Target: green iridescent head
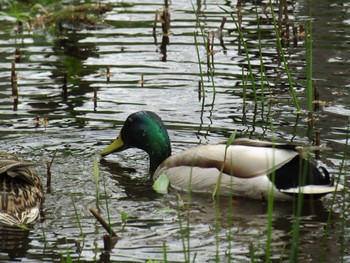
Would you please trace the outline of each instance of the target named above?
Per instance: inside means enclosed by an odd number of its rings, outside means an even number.
[[[130,115],[126,120],[116,140],[102,151],[100,155],[105,156],[114,152],[122,151],[129,148],[138,148],[147,152],[150,158],[150,171],[153,173],[162,162],[171,155],[171,151],[170,140],[166,129],[160,117],[153,112],[147,111],[140,111]]]

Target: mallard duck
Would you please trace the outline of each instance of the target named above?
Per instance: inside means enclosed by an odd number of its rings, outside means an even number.
[[[150,161],[150,173],[155,181],[161,174],[165,174],[169,179],[171,187],[179,190],[204,193],[212,193],[217,189],[220,195],[230,195],[246,197],[257,199],[267,199],[273,189],[274,200],[291,200],[299,191],[303,193],[304,198],[319,198],[329,193],[343,189],[342,185],[334,183],[327,170],[323,167],[319,169],[309,161],[303,158],[296,145],[290,144],[275,143],[252,140],[238,139],[226,148],[226,144],[203,145],[192,148],[171,156],[171,146],[167,131],[160,117],[152,111],[140,111],[130,115],[126,120],[117,138],[100,153],[104,156],[133,147],[141,149],[148,153]],[[217,188],[217,181],[220,177],[220,183]]]
[[[44,198],[43,187],[40,179],[30,168],[34,164],[23,161],[15,155],[4,153],[0,153],[0,223],[11,225],[26,225],[35,222],[40,217],[40,213]]]

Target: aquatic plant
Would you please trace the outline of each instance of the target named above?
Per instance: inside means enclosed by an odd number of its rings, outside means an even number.
[[[112,10],[111,4],[82,4],[74,6],[70,5],[63,5],[58,1],[51,3],[44,1],[33,4],[29,6],[18,1],[11,2],[6,0],[6,5],[8,8],[0,12],[1,15],[14,17],[18,21],[26,25],[29,30],[36,29],[42,29],[46,30],[54,27],[57,31],[61,31],[65,29],[78,31],[84,29],[92,29],[97,27],[101,21],[101,15]]]

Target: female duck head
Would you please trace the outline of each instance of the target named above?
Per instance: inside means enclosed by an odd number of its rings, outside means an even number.
[[[105,156],[111,153],[121,151],[130,148],[138,148],[147,152],[150,159],[150,171],[153,173],[157,168],[161,162],[171,155],[171,151],[170,140],[166,129],[162,121],[158,115],[152,112],[146,111],[140,111],[130,115],[126,120],[116,140],[102,151],[100,155]]]

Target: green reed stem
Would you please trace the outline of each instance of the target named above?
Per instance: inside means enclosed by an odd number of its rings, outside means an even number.
[[[82,240],[83,242],[82,246],[79,246],[79,258],[80,260],[85,243],[85,232],[84,234],[81,222],[80,217],[77,210],[73,197],[71,197],[72,202],[75,214],[77,220],[78,226],[80,230],[80,235],[82,236]]]
[[[191,167],[189,182],[189,185],[187,197],[187,227],[186,231],[187,241],[187,253],[188,253],[187,257],[190,262],[191,254],[190,256],[191,251],[190,246],[190,219],[189,221],[191,214],[190,216],[191,204],[192,184],[193,164]]]
[[[291,263],[294,262],[298,262],[298,255],[300,232],[300,222],[301,214],[303,203],[303,193],[300,188],[299,189],[296,206],[296,210],[293,218],[292,239],[292,244],[290,253],[290,257],[289,259]],[[305,185],[305,182],[307,175],[309,167],[309,160],[306,161],[304,165],[301,166],[299,173],[299,187]]]
[[[309,28],[305,38],[306,52],[306,63],[307,83],[307,99],[308,111],[309,113],[313,112],[313,65],[312,44],[313,41],[312,36],[312,19],[311,14],[310,12],[309,21]]]
[[[320,258],[319,262],[323,262],[324,260],[324,256],[326,252],[325,250],[326,250],[325,246],[331,226],[331,220],[334,209],[335,203],[337,202],[336,197],[336,192],[334,192],[332,197],[332,201],[331,205],[329,209],[330,210],[328,215],[327,222],[323,236],[322,243],[323,244],[322,249],[320,252]],[[349,147],[350,131],[350,117],[348,120],[346,138],[346,144],[345,144],[343,157],[340,166],[339,171],[339,175],[335,182],[333,183],[337,186],[339,183],[341,174],[342,174],[345,169],[346,171],[347,152]],[[342,228],[341,243],[341,247],[342,255],[340,256],[344,257],[344,253],[345,249],[344,247],[345,243],[344,244],[345,227],[347,215],[347,211],[349,210],[349,207],[346,207],[346,202],[348,201],[345,196],[345,192],[348,191],[345,187],[343,193],[342,200],[343,198],[342,209],[342,223],[341,230]],[[339,261],[342,262],[344,261]]]
[[[199,47],[198,45],[196,33],[194,31],[194,38],[196,50],[198,62],[200,74],[201,82],[201,88],[203,100],[205,100],[205,96],[204,81],[203,76],[202,63],[200,57]]]
[[[71,199],[73,206],[74,210],[78,225],[78,228],[79,226],[81,236],[84,237],[85,235],[83,231],[82,226],[78,212],[74,201],[72,196],[71,195]]]
[[[345,187],[344,189],[344,193],[342,196],[342,203],[341,207],[342,215],[341,232],[340,243],[340,253],[341,253],[340,257],[340,261],[343,262],[345,261],[344,256],[345,256],[346,246],[346,242],[345,238],[346,234],[345,230],[346,228],[346,224],[347,212],[349,211],[347,205],[347,200],[345,197]],[[340,172],[339,175],[343,174],[342,173],[342,171],[346,170],[345,164],[346,160],[346,153],[348,150],[348,148],[349,130],[348,130],[344,152],[343,157],[340,168]],[[337,180],[339,181],[340,175]]]
[[[229,197],[230,202],[229,203],[229,209],[228,228],[228,247],[227,251],[228,257],[228,263],[232,262],[231,261],[231,257],[232,241],[233,241],[232,236],[233,217],[233,191],[231,191]],[[231,157],[230,159],[230,168],[231,166],[230,173],[231,176],[230,181],[230,186],[232,190],[233,188],[233,174],[234,176],[233,167],[233,161]]]
[[[296,106],[297,113],[299,113],[301,112],[299,104],[297,98],[295,90],[294,90],[290,72],[289,69],[289,67],[285,57],[280,39],[281,39],[280,36],[276,22],[274,11],[272,5],[271,0],[269,0],[270,10],[271,8],[271,13],[273,20],[274,27],[277,39],[278,48],[281,54],[285,69],[285,71],[287,75],[289,84],[289,88],[292,98],[295,108]]]
[[[110,237],[114,236],[112,234],[113,230],[112,232],[111,220],[109,207],[108,200],[108,196],[106,188],[106,181],[104,176],[102,176],[104,189],[105,200],[107,216],[108,223],[109,229],[109,235]]]
[[[94,176],[96,192],[96,206],[99,211],[100,192],[99,183],[99,173],[98,160],[96,156],[94,159]]]
[[[166,243],[164,240],[163,245],[163,262],[165,263],[169,262],[167,260],[167,250]]]
[[[232,13],[228,12],[228,11],[221,7],[220,7],[223,11],[230,15],[234,22],[237,30],[239,34],[239,36],[242,41],[244,48],[245,53],[247,60],[248,68],[251,82],[254,95],[254,100],[256,103],[258,99],[257,98],[256,88],[254,76],[252,69],[252,67],[250,57],[248,52],[248,48],[243,36],[242,32],[237,22]]]
[[[193,3],[192,2],[192,7],[196,17],[196,23],[198,28],[200,29],[204,44],[206,52],[208,52],[209,47],[209,43],[207,43],[205,36],[204,29],[200,22],[199,17],[194,7]],[[216,91],[216,87],[214,79],[214,74],[213,69],[211,63],[208,63],[208,70],[211,80],[211,82],[213,90],[213,102],[215,99]],[[202,83],[202,85],[205,85],[204,84],[203,80]],[[207,56],[209,56],[209,53],[207,53]],[[201,72],[201,76],[202,78],[202,74]],[[204,86],[203,86],[203,90],[204,88]],[[198,53],[199,55],[199,52]],[[200,63],[200,60],[199,61]]]
[[[259,56],[260,64],[260,70],[261,88],[261,97],[262,113],[264,110],[264,92],[265,88],[264,86],[265,76],[264,78],[265,70],[264,65],[262,57],[262,49],[261,36],[260,23],[260,19],[258,13],[257,4],[255,0],[256,19],[257,20],[258,42]]]
[[[271,253],[272,235],[273,226],[272,225],[273,221],[274,201],[274,190],[272,187],[269,191],[268,196],[268,215],[267,234],[266,245],[265,252],[266,250],[265,257],[265,262],[271,262]],[[275,171],[273,171],[271,175],[272,186],[273,184],[274,186],[275,178]],[[275,161],[275,154],[273,154],[272,164],[273,163],[274,165]]]
[[[179,195],[177,197],[177,208],[179,224],[180,231],[181,235],[181,239],[183,248],[184,258],[185,263],[190,263],[187,251],[189,248],[186,247],[185,236],[185,232],[183,226],[181,215],[180,207],[180,203],[179,200],[181,200],[182,201]]]
[[[220,220],[220,204],[219,206],[220,198],[220,185],[223,172],[223,171],[227,157],[227,150],[234,140],[236,136],[236,132],[235,132],[233,133],[232,133],[227,142],[225,147],[225,151],[223,160],[223,164],[220,170],[220,173],[216,183],[216,185],[213,192],[212,197],[215,202],[215,212],[216,210],[215,219],[216,239],[216,249],[215,262],[220,262],[219,255],[219,246],[220,248],[219,240]]]

